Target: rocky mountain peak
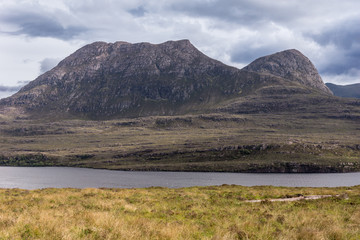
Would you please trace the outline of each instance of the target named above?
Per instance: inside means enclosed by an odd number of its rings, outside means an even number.
[[[21,89],[18,93],[9,98],[2,100],[0,104],[23,106],[30,111],[69,113],[71,115],[82,116],[94,118],[118,116],[134,116],[171,114],[188,109],[192,109],[196,105],[215,100],[210,100],[236,90],[226,85],[234,82],[229,80],[239,70],[228,66],[203,54],[187,40],[179,41],[168,41],[160,44],[116,42],[115,43],[97,42],[84,46],[60,62],[56,67],[40,76]]]
[[[59,65],[62,66],[71,66],[80,65],[85,62],[87,63],[92,60],[98,61],[110,56],[120,56],[126,53],[130,50],[132,50],[136,53],[148,54],[156,51],[169,52],[173,53],[173,51],[182,51],[183,54],[196,52],[197,50],[190,42],[189,40],[180,40],[178,41],[168,41],[164,43],[158,44],[153,44],[145,42],[138,43],[132,44],[124,41],[120,41],[113,43],[99,42],[95,42],[87,45],[81,48],[62,61]]]
[[[203,73],[217,66],[225,66],[220,62],[208,57],[202,53],[187,40],[180,40],[178,41],[168,41],[164,43],[157,44],[153,44],[145,42],[133,44],[121,41],[113,43],[99,42],[95,42],[87,45],[81,48],[60,62],[56,67],[40,76],[22,89],[19,92],[24,92],[40,85],[56,84],[56,82],[69,81],[77,82],[84,78],[95,79],[97,75],[109,73],[120,75],[123,77],[142,78],[154,75],[158,76],[163,73],[171,73],[174,77],[181,78],[185,74],[194,72],[199,73]]]
[[[270,55],[259,58],[254,61],[244,68],[242,69],[244,70],[261,73],[271,74],[277,76],[293,81],[296,81],[304,85],[318,89],[325,93],[332,94],[332,93],[329,89],[324,83],[322,79],[317,70],[310,60],[299,51],[295,49],[290,49]]]

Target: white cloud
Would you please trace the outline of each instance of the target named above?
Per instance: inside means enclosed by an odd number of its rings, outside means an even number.
[[[324,82],[330,82],[335,84],[344,85],[358,83],[360,83],[360,70],[358,69],[353,69],[355,68],[351,69],[347,72],[343,74],[333,75],[324,74],[322,77]]]
[[[35,79],[39,75],[40,71],[41,62],[46,58],[62,59],[69,55],[83,45],[84,45],[84,42],[80,41],[69,42],[61,40],[49,38],[27,38],[12,36],[1,36],[0,39],[0,85],[17,86],[18,81],[31,80]]]
[[[0,99],[8,97],[16,93],[16,91],[0,91]]]

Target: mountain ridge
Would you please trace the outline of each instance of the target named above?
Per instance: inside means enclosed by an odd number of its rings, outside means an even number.
[[[160,44],[116,42],[115,43],[95,42],[81,48],[63,60],[55,67],[37,78],[22,88],[19,92],[8,98],[0,100],[0,105],[22,107],[36,115],[55,113],[59,115],[93,119],[121,117],[134,117],[154,115],[172,115],[196,112],[217,111],[222,103],[234,98],[242,98],[250,94],[263,93],[258,90],[272,85],[278,87],[270,93],[279,92],[278,88],[283,88],[288,85],[298,92],[317,90],[321,94],[331,94],[330,90],[326,87],[316,69],[309,59],[296,50],[288,50],[260,58],[241,70],[224,64],[217,60],[208,57],[191,44],[189,40],[169,41]],[[269,95],[269,88],[267,88],[267,95]],[[277,65],[273,63],[275,58]]]

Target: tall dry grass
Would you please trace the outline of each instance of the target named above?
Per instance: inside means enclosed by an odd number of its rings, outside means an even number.
[[[294,188],[221,186],[219,187],[198,187],[179,189],[156,188],[139,189],[47,189],[30,191],[14,189],[0,189],[0,239],[360,239],[360,187],[344,188]],[[287,202],[277,202],[245,203],[244,199],[260,199],[290,197],[298,194],[310,195],[317,194],[346,194],[349,198],[336,197],[309,201]]]

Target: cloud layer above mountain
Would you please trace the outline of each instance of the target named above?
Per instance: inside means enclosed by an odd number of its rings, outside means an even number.
[[[355,0],[321,0],[317,1],[303,0],[280,0],[276,1],[260,0],[196,0],[189,1],[173,0],[123,1],[111,0],[93,1],[81,0],[77,1],[63,0],[46,1],[42,0],[14,0],[0,2],[0,81],[0,85],[15,86],[19,80],[30,80],[52,67],[61,59],[67,56],[80,47],[94,41],[108,41],[148,42],[159,43],[169,40],[188,39],[205,54],[231,65],[242,67],[258,57],[291,48],[298,49],[310,58],[323,76],[324,81],[340,84],[360,82],[360,30],[359,26],[360,12],[360,2]]]

